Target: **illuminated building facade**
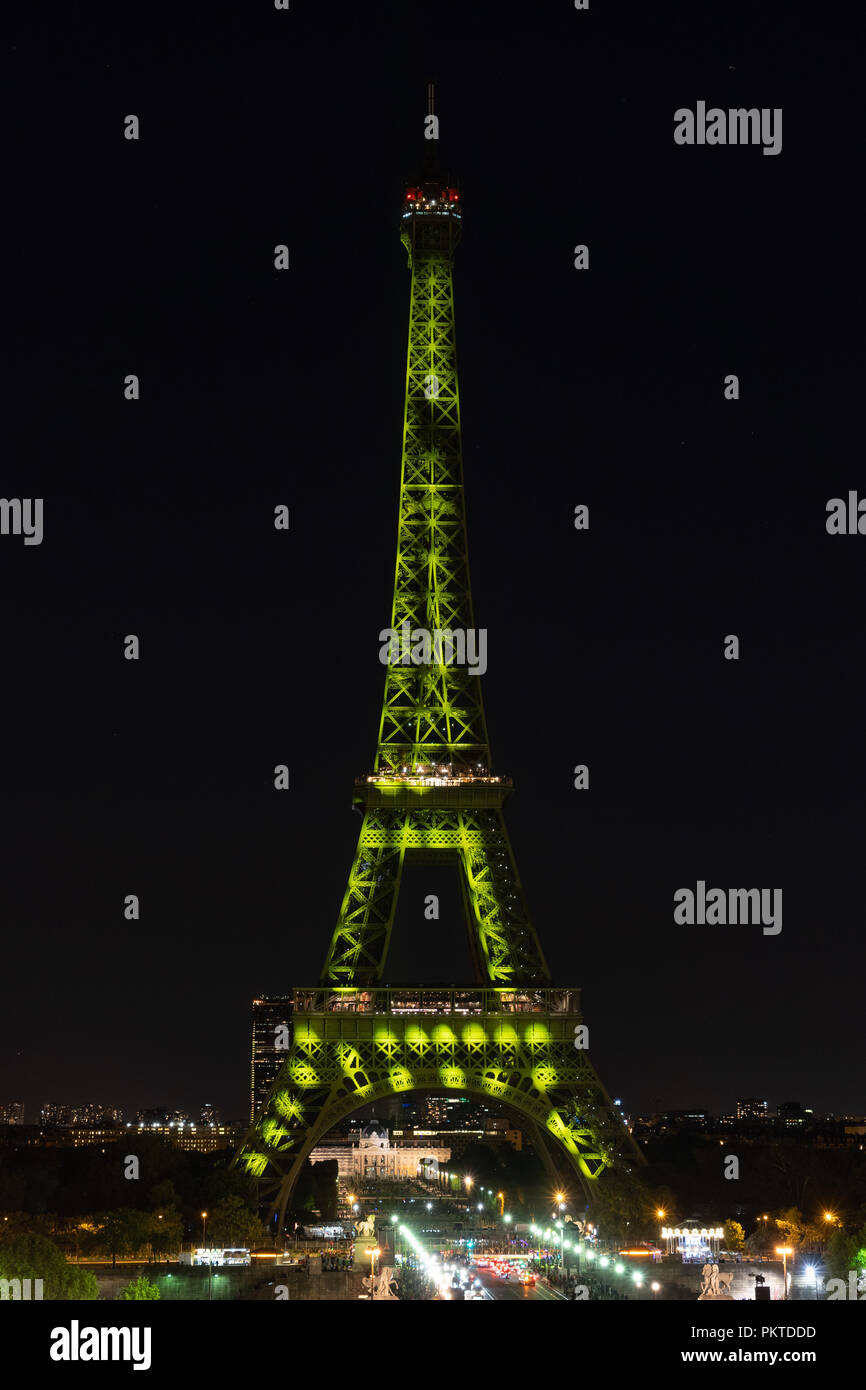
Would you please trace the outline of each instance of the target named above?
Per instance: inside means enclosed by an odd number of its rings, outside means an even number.
[[[736,1116],[738,1120],[749,1119],[763,1119],[768,1117],[768,1104],[766,1100],[758,1099],[745,1099],[736,1101]]]
[[[450,1148],[415,1140],[392,1143],[387,1129],[377,1121],[370,1121],[362,1127],[357,1143],[327,1143],[315,1146],[309,1156],[312,1163],[334,1160],[338,1163],[338,1177],[345,1182],[360,1179],[402,1179],[422,1177],[438,1178],[440,1166],[446,1165],[451,1156]]]

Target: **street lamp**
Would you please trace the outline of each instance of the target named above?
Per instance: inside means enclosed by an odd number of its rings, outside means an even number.
[[[370,1290],[370,1299],[373,1300],[374,1272],[375,1260],[381,1253],[380,1249],[374,1245],[368,1248],[371,1259]]]
[[[659,1223],[659,1242],[660,1246],[663,1238],[662,1233],[662,1224],[667,1214],[666,1210],[660,1207],[656,1209],[656,1216]],[[670,1242],[669,1240],[667,1253],[670,1253]]]
[[[783,1298],[788,1299],[787,1272],[787,1256],[794,1253],[793,1249],[787,1245],[782,1247],[776,1247],[776,1253],[782,1255],[783,1259],[783,1281],[784,1289]]]
[[[202,1223],[202,1245],[204,1249],[205,1243],[206,1220],[208,1215],[208,1211],[201,1211]]]

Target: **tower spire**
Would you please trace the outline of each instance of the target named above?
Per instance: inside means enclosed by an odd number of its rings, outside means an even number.
[[[389,639],[379,651],[385,667],[385,686],[376,755],[371,772],[356,783],[354,801],[364,816],[357,853],[323,972],[323,980],[346,986],[380,981],[383,976],[406,855],[416,853],[458,859],[469,942],[476,981],[499,985],[548,983],[549,973],[529,916],[502,813],[511,780],[493,773],[481,690],[486,661],[486,630],[475,627],[467,547],[452,268],[463,222],[459,188],[435,176],[407,186],[401,218],[401,237],[409,252],[411,271],[409,323],[396,564]],[[435,102],[432,82],[428,87],[428,108]]]

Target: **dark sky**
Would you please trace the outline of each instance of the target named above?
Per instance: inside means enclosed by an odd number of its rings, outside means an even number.
[[[246,1113],[250,997],[318,979],[356,842],[351,780],[372,764],[383,683],[376,634],[391,619],[409,282],[398,226],[403,183],[419,170],[426,80],[436,77],[443,157],[460,183],[466,219],[455,272],[465,472],[476,621],[490,633],[485,695],[495,769],[516,778],[506,817],[531,910],[556,981],[581,985],[596,1067],[629,1112],[693,1104],[724,1111],[743,1095],[863,1112],[865,537],[826,535],[826,500],[866,486],[862,444],[863,280],[862,42],[849,6],[784,6],[784,17],[755,17],[752,5],[522,5],[313,5],[294,0],[288,15],[260,5],[188,7],[163,25],[156,8],[103,19],[49,6],[13,42],[5,188],[11,231],[5,293],[10,350],[3,495],[46,499],[43,545],[0,536],[3,669],[1,1099],[102,1100],[124,1106],[218,1104],[233,1117]],[[697,104],[783,108],[783,150],[675,146],[672,113]],[[675,925],[672,894],[695,883],[784,889],[784,930]],[[422,934],[423,873],[408,880],[391,978],[469,979],[456,922]],[[123,402],[126,373],[141,374],[142,401]],[[290,765],[291,792],[272,790],[274,764]],[[123,920],[124,894],[141,895],[141,922]],[[141,636],[142,660],[122,660],[126,633]],[[290,245],[291,271],[273,270],[273,245]],[[278,502],[291,506],[290,533],[271,528]],[[740,662],[722,659],[725,634],[741,636]],[[121,138],[126,113],[142,120],[138,144]],[[573,270],[574,244],[590,245],[590,271]],[[591,791],[572,789],[577,762],[590,765]],[[578,502],[591,506],[590,531],[572,529]],[[741,400],[723,400],[723,378],[739,375]]]

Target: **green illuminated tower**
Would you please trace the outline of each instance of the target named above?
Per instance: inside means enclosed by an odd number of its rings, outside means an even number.
[[[633,1166],[641,1160],[580,1044],[579,991],[554,988],[526,904],[502,812],[512,782],[493,771],[480,687],[486,635],[475,630],[467,554],[452,268],[462,225],[460,190],[428,158],[425,173],[405,190],[401,230],[411,273],[406,385],[395,582],[390,632],[382,635],[385,686],[375,763],[369,775],[355,782],[354,802],[363,815],[357,850],[319,987],[293,990],[293,1033],[275,1085],[235,1161],[273,1186],[274,1209],[282,1215],[308,1153],[334,1125],[360,1107],[396,1092],[453,1090],[496,1100],[517,1112],[550,1162],[545,1135],[585,1186],[620,1158]],[[387,987],[382,983],[406,855],[457,863],[476,983],[456,988]]]

